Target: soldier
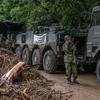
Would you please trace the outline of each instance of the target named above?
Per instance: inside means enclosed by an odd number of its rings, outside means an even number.
[[[0,48],[4,47],[4,45],[3,34],[0,34]]]
[[[65,42],[63,46],[63,49],[65,53],[64,58],[65,67],[66,73],[66,77],[68,81],[68,84],[72,85],[74,83],[79,84],[79,83],[76,79],[78,75],[77,71],[77,67],[74,57],[75,59],[74,50],[76,51],[76,47],[74,47],[74,43],[72,42],[70,37],[67,35],[64,37]],[[71,76],[73,73],[73,83],[71,80]]]
[[[9,35],[7,35],[7,38],[5,42],[6,48],[6,49],[11,50],[12,50],[12,40],[11,40]]]

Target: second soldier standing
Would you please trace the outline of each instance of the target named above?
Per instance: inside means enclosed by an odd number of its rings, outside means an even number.
[[[11,50],[12,50],[12,41],[9,35],[7,35],[7,38],[5,42],[6,49]]]
[[[75,55],[72,54],[74,54],[74,50],[76,50],[76,47],[74,47],[74,43],[70,40],[72,39],[67,35],[67,37],[66,35],[64,39],[65,41],[65,42],[63,46],[63,49],[65,53],[64,58],[65,67],[66,73],[66,77],[68,81],[68,84],[72,85],[74,83],[78,84],[80,83],[76,80],[78,76],[77,70],[77,66],[74,58]],[[73,82],[71,81],[71,77],[73,73]]]

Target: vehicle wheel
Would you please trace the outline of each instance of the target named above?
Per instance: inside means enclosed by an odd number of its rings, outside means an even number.
[[[98,79],[100,82],[100,59],[97,64],[96,73]]]
[[[52,50],[47,50],[49,51],[46,51],[43,57],[43,66],[44,70],[48,73],[54,73],[55,72],[57,68],[56,57]]]
[[[83,70],[84,68],[85,72],[89,73],[93,73],[96,69],[96,67],[93,63],[93,65],[83,65]]]
[[[15,53],[19,52],[18,53],[20,60],[21,58],[21,50],[20,46],[17,46],[15,50]]]
[[[22,61],[26,63],[27,64],[31,63],[30,62],[30,52],[28,47],[26,47],[23,49],[22,56]]]
[[[39,49],[35,49],[32,54],[32,65],[39,64],[41,65],[36,67],[38,68],[36,69],[42,69],[42,55]]]

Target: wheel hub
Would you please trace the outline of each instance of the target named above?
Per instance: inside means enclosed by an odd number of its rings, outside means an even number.
[[[34,58],[34,62],[37,63],[38,62],[38,58],[36,54],[35,54]]]
[[[50,56],[46,56],[45,60],[46,58],[46,62],[45,62],[47,67],[49,68],[51,58],[50,60]]]
[[[25,54],[24,58],[27,59],[27,54]]]
[[[28,58],[27,60],[28,56],[28,55],[26,51],[24,53],[24,61],[27,62]]]

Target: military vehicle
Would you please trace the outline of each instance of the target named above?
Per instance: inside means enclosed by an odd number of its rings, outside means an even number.
[[[67,32],[64,26],[61,26],[53,25],[49,27],[41,26],[36,27],[34,24],[34,30],[32,31],[28,31],[25,33],[21,33],[16,36],[16,52],[18,51],[21,56],[22,60],[28,64],[28,63],[32,63],[32,65],[37,64],[42,64],[36,68],[38,69],[42,69],[42,68],[48,73],[54,73],[56,70],[58,65],[64,65],[64,63],[63,59],[64,53],[62,47],[62,46],[64,43],[64,36],[68,34],[72,36],[72,40],[75,41],[73,42],[78,44],[76,45],[77,49],[76,56],[78,61],[78,65],[82,65],[85,71],[90,72],[92,72],[96,70],[97,76],[100,82],[100,55],[99,57],[100,53],[100,6],[93,8],[90,24],[89,23],[88,28],[84,22],[82,28],[82,22],[80,24],[78,29],[74,32],[68,31]],[[82,21],[83,21],[86,15],[86,14],[87,13],[83,14],[83,17],[81,16]],[[87,28],[85,28],[86,26]]]

